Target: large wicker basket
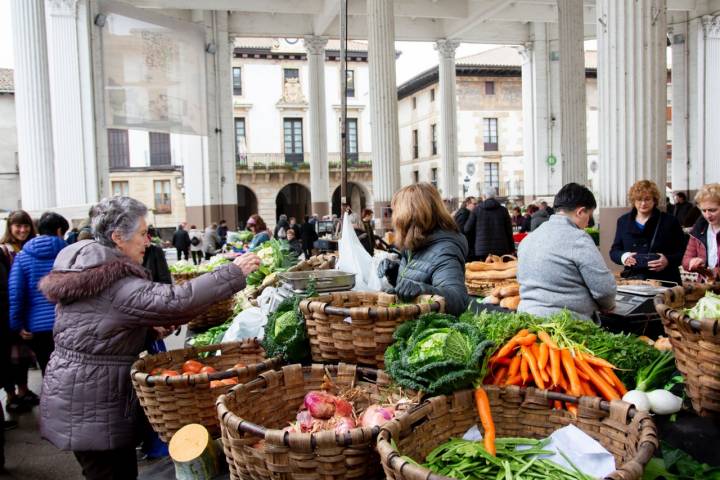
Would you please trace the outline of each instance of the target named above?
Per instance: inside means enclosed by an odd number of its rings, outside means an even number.
[[[649,414],[636,411],[630,404],[620,401],[609,403],[595,397],[573,397],[563,394],[530,388],[486,386],[498,437],[528,437],[537,439],[547,437],[555,430],[572,423],[597,440],[614,455],[618,466],[617,470],[606,478],[616,480],[639,480],[642,476],[644,468],[658,446],[657,430]],[[388,480],[452,480],[405,460],[405,456],[422,463],[430,452],[451,438],[461,438],[470,427],[479,423],[472,390],[464,390],[449,396],[433,397],[414,409],[385,424],[378,437],[377,447]],[[554,399],[579,403],[577,420],[564,410],[551,410],[547,402]]]
[[[228,394],[220,396],[217,401],[217,412],[222,428],[222,440],[232,479],[253,480],[267,480],[271,479],[294,480],[320,479],[324,480],[367,479],[377,478],[380,472],[379,459],[375,451],[375,439],[380,428],[355,428],[343,436],[336,435],[334,431],[324,431],[316,433],[286,433],[281,430],[294,420],[307,392],[321,389],[326,373],[338,387],[350,387],[365,383],[371,391],[371,402],[381,401],[383,389],[390,381],[385,372],[343,364],[329,366],[316,364],[306,367],[296,364],[262,373],[257,379],[233,388]],[[355,408],[361,410],[368,406],[356,403]]]
[[[204,330],[221,324],[228,320],[229,317],[232,316],[234,303],[233,297],[219,301],[212,305],[188,323],[188,328],[192,330]],[[194,272],[192,273],[172,273],[173,284],[180,285],[203,274]]]
[[[677,367],[684,377],[687,394],[690,398],[694,409],[699,415],[720,417],[720,320],[703,319],[693,320],[683,312],[683,308],[702,297],[709,288],[716,293],[720,292],[720,286],[716,285],[712,287],[695,285],[687,287],[674,287],[655,297],[655,308],[660,315],[667,335],[672,345]]]
[[[177,430],[190,423],[198,423],[206,426],[212,435],[219,435],[220,431],[214,406],[217,397],[231,389],[229,384],[210,388],[210,381],[236,377],[240,383],[253,379],[261,372],[281,365],[279,359],[266,360],[264,351],[255,338],[241,341],[197,348],[189,348],[169,351],[143,357],[134,363],[131,370],[132,383],[150,424],[163,440],[167,442]],[[183,363],[191,359],[196,359],[216,369],[218,373],[187,375],[172,377],[159,376],[148,374],[155,368],[169,369],[181,372]],[[247,367],[226,371],[238,363],[242,363]],[[206,358],[200,358],[204,352],[211,352]],[[220,355],[211,355],[219,351]]]
[[[303,300],[300,304],[300,308],[304,315],[311,347],[312,360],[318,362],[342,362],[367,365],[380,368],[384,368],[384,352],[393,341],[392,336],[398,325],[426,313],[433,312],[444,312],[445,302],[442,297],[424,295],[416,298],[413,304],[394,306],[399,300],[395,295],[373,292],[335,292]]]

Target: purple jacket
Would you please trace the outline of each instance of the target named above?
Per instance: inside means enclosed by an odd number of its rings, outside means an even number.
[[[55,350],[52,355],[44,378],[41,402],[41,435],[60,449],[78,451],[115,449],[135,446],[137,414],[140,407],[134,393],[129,374],[131,365],[139,353],[143,351],[154,326],[166,326],[186,323],[211,304],[229,297],[245,287],[245,279],[240,269],[232,263],[179,286],[153,283],[144,268],[115,249],[105,247],[91,239],[75,243],[61,251],[55,262],[53,271],[41,281],[40,288],[50,301],[57,304],[54,331]]]

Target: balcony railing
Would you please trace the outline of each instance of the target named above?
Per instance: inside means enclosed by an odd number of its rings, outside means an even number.
[[[261,170],[265,171],[270,170],[283,170],[287,171],[308,170],[310,167],[310,154],[306,152],[300,155],[292,162],[288,162],[287,155],[283,153],[266,153],[268,154],[257,153],[245,154],[236,156],[236,166],[238,170],[249,170],[254,171]],[[368,152],[349,154],[348,163],[348,169],[367,169],[371,168],[371,154]],[[337,153],[328,153],[328,162],[331,170],[340,169],[340,155]]]

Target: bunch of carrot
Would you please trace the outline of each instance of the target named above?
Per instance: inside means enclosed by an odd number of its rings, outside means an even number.
[[[618,400],[628,391],[614,372],[615,366],[603,359],[596,357],[578,345],[568,345],[561,348],[546,331],[532,333],[524,328],[518,332],[488,360],[489,372],[484,380],[483,384],[524,386],[533,385],[541,389],[546,389],[576,396],[598,396],[608,400]],[[577,414],[575,405],[566,403],[566,408],[573,414]],[[555,401],[554,408],[562,408],[561,402]]]

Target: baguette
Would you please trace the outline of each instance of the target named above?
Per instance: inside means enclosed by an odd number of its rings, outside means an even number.
[[[519,296],[515,296],[504,298],[500,301],[500,307],[506,308],[512,310],[517,310],[518,306],[520,302],[520,296],[518,295]]]
[[[466,271],[480,272],[489,271],[500,271],[518,267],[517,266],[517,260],[506,262],[471,262],[466,264]]]
[[[511,297],[520,295],[519,294],[519,285],[517,284],[511,284],[513,285],[508,285],[500,288],[498,293],[501,298]]]
[[[490,296],[485,298],[484,303],[487,303],[495,305],[496,305],[502,302],[501,301],[500,299],[494,296]]]
[[[496,271],[485,271],[481,272],[475,271],[466,272],[466,279],[471,280],[475,280],[479,281],[490,280],[490,281],[497,280],[503,280],[515,278],[517,273],[517,268],[515,267],[506,270]]]

